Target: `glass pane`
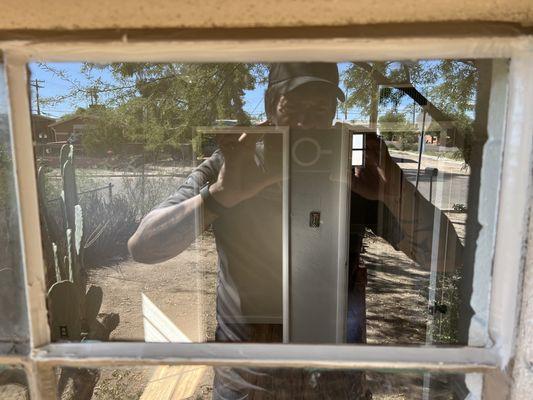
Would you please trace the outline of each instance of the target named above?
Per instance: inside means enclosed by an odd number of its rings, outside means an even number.
[[[0,353],[25,352],[25,346],[28,340],[28,328],[25,301],[24,281],[22,269],[19,234],[18,215],[13,170],[12,143],[9,127],[8,104],[4,71],[4,66],[0,63],[0,255]]]
[[[478,198],[490,96],[504,95],[492,92],[493,60],[424,60],[409,62],[249,64],[140,64],[32,63],[32,106],[48,284],[53,340],[222,341],[402,344],[467,344],[472,314],[471,297],[478,232]],[[496,183],[486,197],[496,199]]]
[[[353,134],[352,137],[352,149],[363,149],[364,147],[363,140],[364,142],[364,135],[362,134]]]
[[[0,400],[26,400],[30,398],[29,395],[27,382],[25,373],[22,368],[3,366],[5,365],[0,365]]]
[[[356,150],[352,151],[352,166],[363,166],[364,152],[361,150]]]
[[[159,366],[149,367],[86,369],[62,368],[58,369],[58,398],[64,398],[67,393],[71,398],[114,399],[149,399],[155,397],[161,399],[235,399],[239,398],[262,399],[353,399],[361,400],[372,399],[439,399],[460,400],[468,398],[481,398],[477,392],[481,387],[483,374],[473,374],[394,372],[346,370],[272,368],[216,367],[193,365],[195,366]]]

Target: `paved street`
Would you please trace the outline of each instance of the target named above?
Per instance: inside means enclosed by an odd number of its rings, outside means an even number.
[[[425,198],[429,199],[430,195],[430,178],[425,171],[426,167],[439,169],[437,177],[433,177],[432,192],[432,203],[441,209],[451,209],[454,204],[462,204],[466,206],[468,193],[469,170],[463,168],[463,162],[444,159],[439,160],[434,157],[423,156],[421,166],[419,181],[419,191]],[[413,153],[390,151],[391,155],[402,169],[410,182],[415,184],[417,172],[417,155]]]

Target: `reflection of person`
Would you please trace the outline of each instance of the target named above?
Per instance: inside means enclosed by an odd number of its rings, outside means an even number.
[[[139,262],[154,263],[171,258],[183,251],[205,227],[212,224],[219,258],[216,341],[242,341],[281,342],[282,281],[281,202],[280,177],[269,174],[264,167],[262,143],[252,136],[241,135],[238,140],[226,138],[220,142],[220,149],[193,171],[176,193],[146,216],[128,243],[133,257]],[[405,181],[399,167],[393,162],[384,145],[376,135],[367,135],[365,167],[354,170],[352,181],[352,203],[350,245],[349,304],[347,342],[365,342],[365,321],[364,296],[366,277],[365,269],[359,267],[359,256],[365,227],[377,227],[379,210],[382,235],[418,262],[429,265],[435,209],[419,196],[412,185]],[[269,86],[265,96],[265,106],[269,124],[294,128],[315,129],[331,127],[338,99],[344,101],[344,94],[338,87],[339,78],[336,64],[318,63],[273,64],[270,69]],[[226,399],[240,398],[254,391],[264,391],[265,372],[245,370],[239,371],[218,369],[215,380],[215,398]],[[366,398],[362,379],[351,377],[350,389],[346,392],[346,385],[341,385],[344,394],[339,398]],[[328,375],[327,391],[334,389],[336,375]]]

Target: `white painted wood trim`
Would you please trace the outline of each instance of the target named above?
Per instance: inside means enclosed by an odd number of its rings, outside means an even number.
[[[446,58],[508,58],[523,52],[532,47],[532,38],[527,36],[513,37],[501,37],[423,38],[370,38],[288,39],[235,40],[129,41],[126,34],[121,41],[48,41],[44,42],[24,41],[0,41],[0,48],[9,51],[15,51],[29,60],[46,61],[76,61],[109,62],[125,61],[134,62],[167,62],[171,61],[194,62],[231,62],[314,61],[350,61]]]
[[[339,209],[338,232],[337,285],[337,302],[336,339],[336,343],[345,343],[346,339],[348,311],[348,284],[350,221],[351,179],[351,163],[350,165],[352,150],[352,132],[347,126],[343,126],[341,132],[342,136],[341,149],[341,155],[339,161],[340,171],[345,171],[344,176],[340,174],[341,181],[339,191]]]
[[[205,365],[229,365],[305,367],[377,369],[398,370],[409,369],[464,372],[493,370],[498,368],[500,361],[497,353],[491,349],[466,347],[416,347],[394,346],[352,345],[305,345],[230,343],[157,343],[94,342],[85,344],[75,343],[51,344],[38,349],[28,356],[0,356],[0,364],[11,365],[20,365],[42,363],[52,366],[94,367],[103,366],[176,365],[200,364]]]
[[[77,367],[175,364],[182,365],[221,365],[232,366],[241,365],[250,366],[316,368],[355,368],[359,369],[416,370],[474,372],[496,369],[499,362],[498,355],[490,349],[461,347],[449,348],[355,345],[303,345],[232,343],[196,343],[192,344],[180,343],[88,343],[52,344],[36,350],[32,358],[39,363]]]
[[[19,212],[19,223],[21,234],[20,242],[26,287],[26,298],[29,321],[30,345],[32,349],[36,347],[45,345],[50,342],[50,333],[48,324],[46,302],[46,285],[41,242],[36,176],[31,129],[26,60],[22,57],[6,52],[4,60],[9,101],[9,116],[15,171],[15,189]],[[49,393],[50,385],[55,385],[55,379],[50,382],[48,378],[53,375],[49,368],[41,369],[38,364],[25,362],[30,396],[34,399],[52,400],[55,396],[55,390]]]
[[[492,61],[492,74],[487,129],[487,141],[483,148],[483,156],[479,187],[478,221],[481,226],[477,240],[474,264],[474,271],[470,304],[475,313],[470,324],[468,345],[473,346],[492,346],[488,332],[490,309],[490,301],[492,290],[492,275],[497,224],[500,178],[502,173],[503,151],[508,103],[509,69],[509,61],[504,59]]]
[[[531,72],[533,41],[532,37],[398,38],[374,39],[321,39],[193,41],[146,41],[130,42],[125,35],[123,40],[102,42],[92,41],[53,42],[9,41],[0,42],[5,54],[11,113],[11,126],[16,167],[16,183],[19,204],[32,348],[41,347],[28,357],[1,356],[0,361],[10,364],[21,363],[28,367],[31,390],[35,399],[42,395],[42,374],[47,376],[52,365],[76,366],[166,364],[197,364],[314,367],[381,369],[420,369],[450,371],[482,371],[507,364],[512,355],[519,298],[520,271],[523,264],[523,247],[526,234],[525,226],[530,174],[532,141],[533,76]],[[510,99],[506,130],[505,149],[496,245],[490,318],[490,333],[495,342],[494,349],[471,348],[392,347],[378,346],[321,346],[242,344],[181,344],[129,343],[55,344],[39,347],[49,343],[49,332],[46,318],[44,272],[40,235],[35,174],[30,130],[29,105],[25,63],[32,60],[55,61],[87,61],[98,62],[121,61],[243,62],[260,61],[339,61],[444,58],[466,58],[512,58],[510,80]],[[48,367],[45,374],[38,373],[39,366]]]
[[[57,400],[56,391],[57,393],[57,378],[55,372],[55,366],[42,363],[37,363],[31,360],[23,365],[26,373],[28,384],[30,399],[35,400]]]
[[[289,180],[290,172],[289,168],[290,164],[290,157],[289,150],[290,144],[289,127],[284,127],[282,132],[283,134],[282,159],[282,174],[283,178],[282,185],[282,337],[283,343],[290,343],[290,251],[290,191]]]
[[[499,211],[495,247],[494,266],[492,278],[492,293],[490,313],[489,331],[494,343],[494,349],[500,353],[501,367],[505,368],[513,356],[520,300],[520,285],[525,258],[525,246],[528,233],[528,215],[530,195],[533,143],[533,50],[528,52],[513,58],[510,63],[509,86],[509,98],[504,147],[504,154],[499,201]]]
[[[13,156],[15,167],[15,188],[19,212],[19,222],[21,229],[21,245],[26,287],[27,306],[29,311],[30,342],[32,349],[50,343],[50,334],[48,325],[45,293],[46,295],[46,285],[44,271],[37,192],[36,172],[33,149],[29,106],[26,60],[7,51],[4,59],[8,89],[10,113],[10,128],[13,146]]]
[[[27,359],[27,357],[19,355],[10,355],[0,354],[0,365],[20,365],[24,363]]]

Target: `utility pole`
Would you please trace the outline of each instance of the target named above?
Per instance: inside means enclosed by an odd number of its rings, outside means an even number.
[[[97,86],[93,86],[87,90],[90,97],[90,106],[93,106],[98,105],[98,90]]]
[[[44,88],[44,86],[41,86],[40,83],[43,83],[44,85],[44,80],[34,79],[30,85],[35,88],[36,92],[36,98],[37,114],[40,115],[41,115],[40,107],[39,90],[40,88]]]
[[[347,103],[349,96],[348,90],[347,88],[345,95],[346,95],[346,99],[343,105],[344,107],[344,120],[347,121],[348,119],[348,108]]]

